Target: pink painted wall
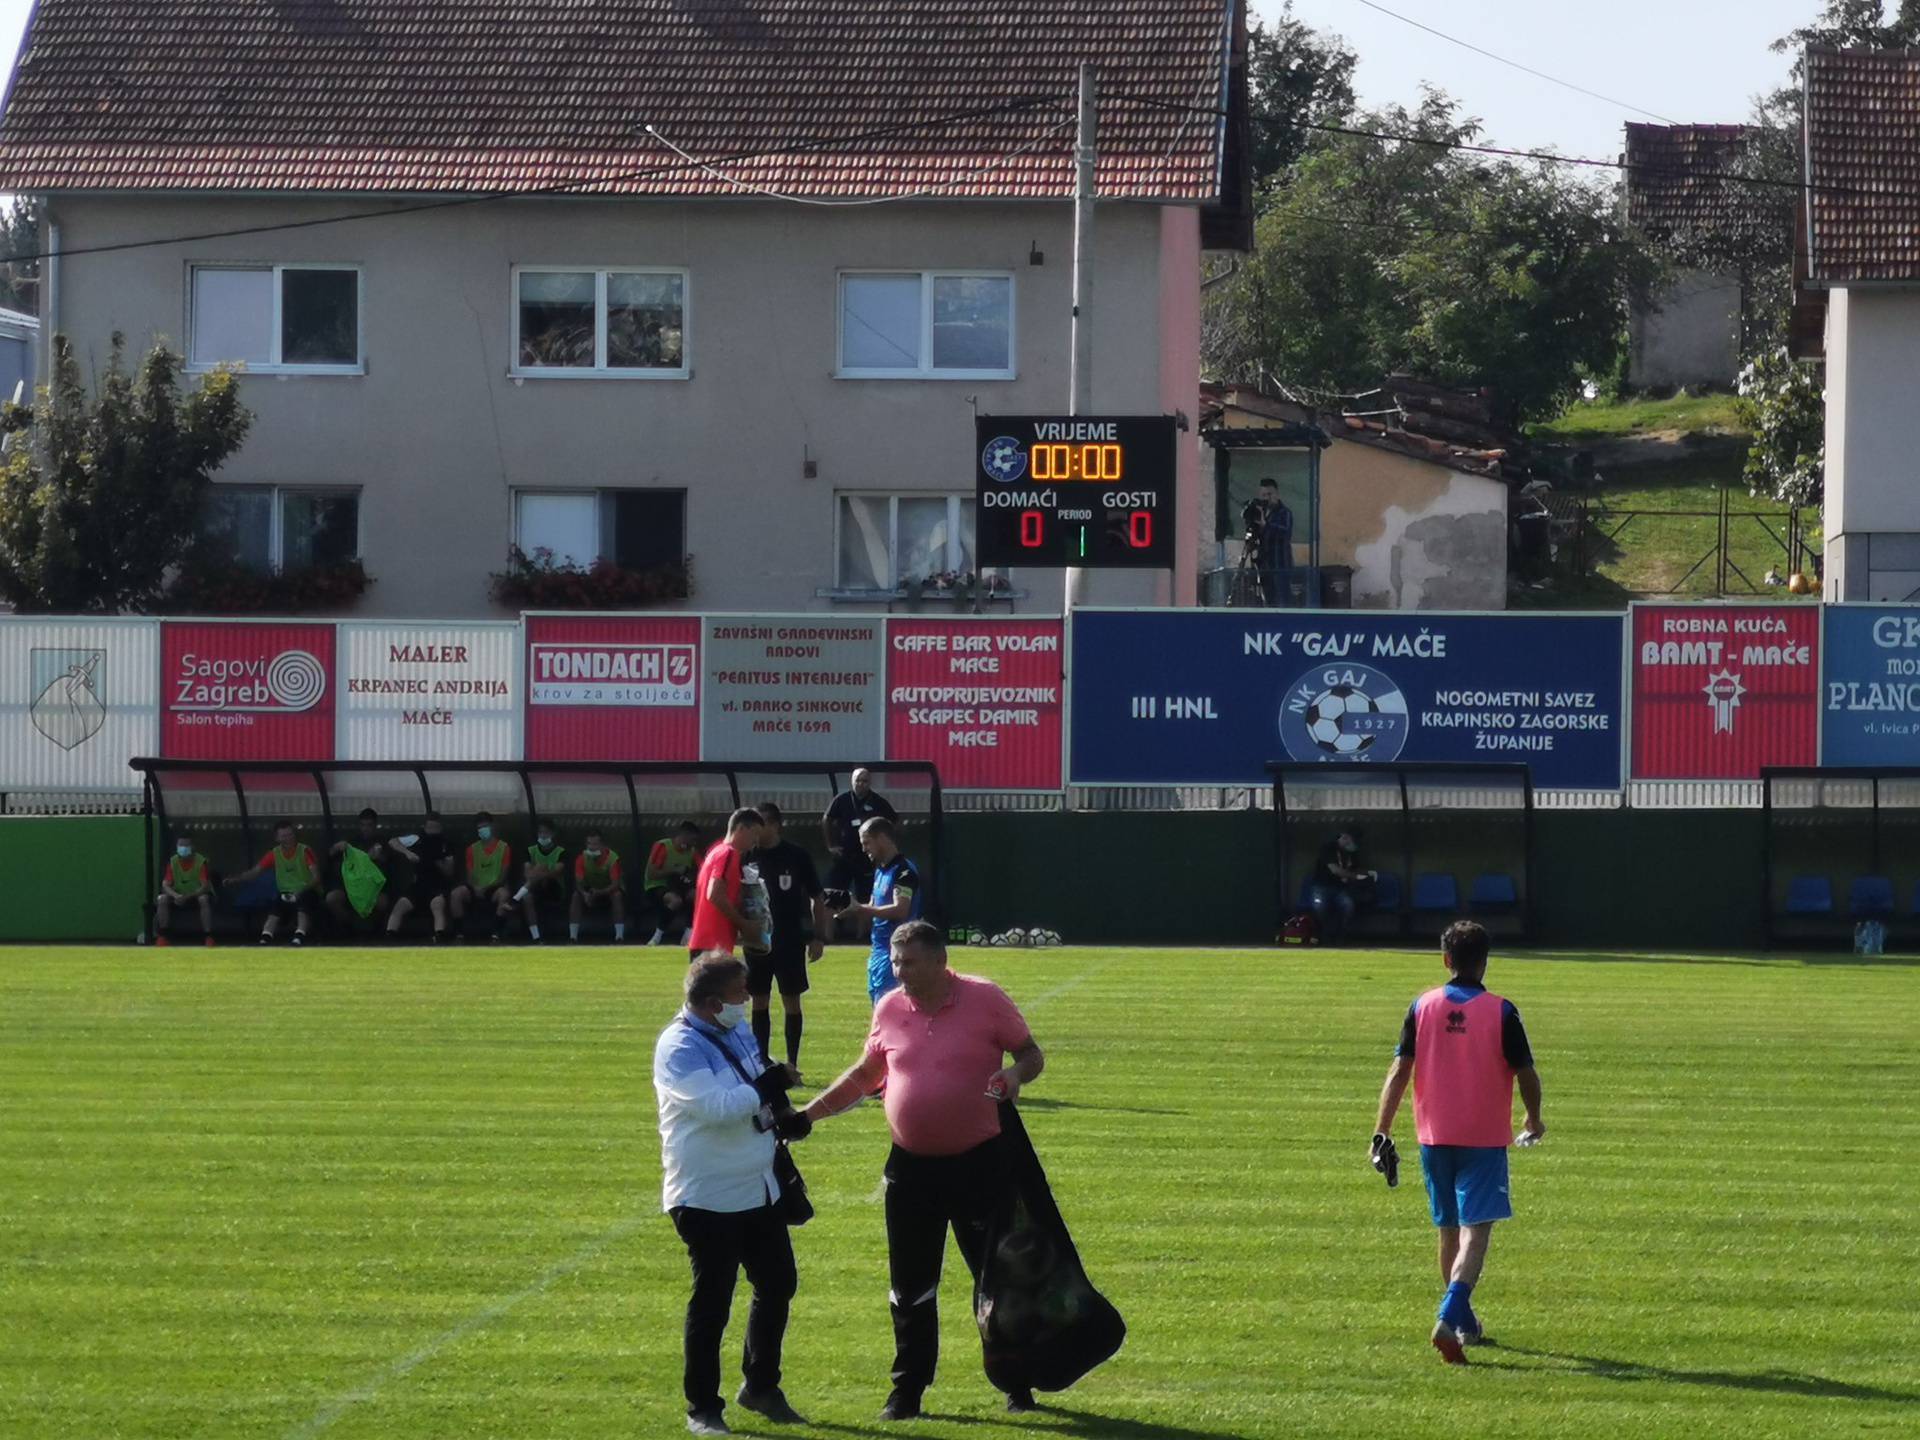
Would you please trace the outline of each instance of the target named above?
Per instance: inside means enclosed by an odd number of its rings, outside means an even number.
[[[1160,212],[1159,332],[1160,336],[1160,404],[1164,414],[1184,414],[1195,424],[1200,379],[1201,259],[1199,211],[1194,207],[1166,206]],[[1177,435],[1177,512],[1180,530],[1176,538],[1176,561],[1171,583],[1161,575],[1159,602],[1187,607],[1196,604],[1198,536],[1195,527],[1203,524],[1199,449],[1194,431]]]

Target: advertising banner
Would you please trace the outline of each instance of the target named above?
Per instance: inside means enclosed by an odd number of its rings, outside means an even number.
[[[1842,605],[1825,607],[1823,621],[1824,671],[1821,764],[1830,766],[1920,767],[1920,606],[1888,607]]]
[[[517,738],[520,708],[516,682],[520,628],[514,624],[435,624],[344,623],[339,627],[338,754],[344,760],[393,760],[504,761],[520,759]]]
[[[525,618],[527,656],[525,746],[528,760],[697,761],[700,753],[699,687],[702,620],[694,616],[580,616],[530,615]]]
[[[1080,785],[1263,784],[1269,762],[1408,762],[1527,763],[1541,789],[1612,790],[1621,786],[1623,616],[1374,614],[1357,612],[1097,611],[1076,612],[1073,624],[1071,781]]]
[[[336,706],[334,686],[335,630],[332,624],[168,621],[161,623],[161,754],[169,758],[237,760],[328,760],[334,757]]]
[[[0,791],[126,791],[138,788],[138,776],[127,767],[131,757],[154,755],[158,748],[159,625],[153,621],[8,619],[0,622]]]
[[[1766,766],[1809,766],[1818,762],[1820,615],[1817,605],[1695,605],[1636,605],[1632,615],[1633,731],[1631,776],[1637,780],[1751,780]]]
[[[946,620],[890,619],[886,625],[887,759],[934,762],[946,789],[1059,790],[1062,785],[1063,626],[1059,620],[988,619]]]
[[[806,760],[855,762],[879,757],[884,737],[881,619],[873,618],[721,616],[707,618],[703,652],[702,753],[707,760]]]

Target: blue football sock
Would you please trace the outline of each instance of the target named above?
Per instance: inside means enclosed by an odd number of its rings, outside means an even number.
[[[1462,1282],[1451,1282],[1437,1312],[1439,1321],[1456,1330],[1470,1330],[1474,1327],[1470,1302],[1473,1285]]]

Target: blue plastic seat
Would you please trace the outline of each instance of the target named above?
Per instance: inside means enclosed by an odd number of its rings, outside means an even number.
[[[1381,872],[1378,877],[1374,906],[1376,911],[1390,913],[1396,912],[1400,909],[1402,896],[1402,885],[1400,876],[1393,872]]]
[[[1417,912],[1456,911],[1460,905],[1457,883],[1451,874],[1426,872],[1416,875],[1414,880],[1412,908]]]
[[[1854,918],[1888,918],[1894,914],[1895,908],[1893,884],[1889,878],[1877,876],[1863,876],[1855,879],[1849,888],[1849,911]]]
[[[1516,882],[1509,874],[1488,872],[1476,876],[1470,889],[1470,907],[1476,911],[1495,910],[1510,910],[1518,906],[1518,892]]]
[[[1794,876],[1790,883],[1785,911],[1790,915],[1832,915],[1834,908],[1833,893],[1830,881],[1826,876]]]

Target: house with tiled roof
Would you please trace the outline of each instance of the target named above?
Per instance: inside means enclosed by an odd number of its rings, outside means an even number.
[[[1744,188],[1727,177],[1739,164],[1747,134],[1742,125],[1626,123],[1625,128],[1623,200],[1627,222],[1657,248],[1675,254],[1688,254],[1747,221]],[[1732,387],[1738,375],[1743,282],[1731,268],[1682,265],[1655,295],[1634,301],[1629,314],[1628,384],[1637,389],[1688,386]]]
[[[1825,296],[1826,421],[1823,586],[1829,601],[1920,601],[1920,469],[1916,468],[1912,435],[1914,377],[1920,373],[1920,51],[1883,52],[1810,47],[1806,54],[1804,141],[1807,186],[1800,279],[1805,291]]]
[[[931,574],[972,570],[973,414],[1064,412],[1068,395],[1077,70],[1090,63],[1099,80],[1092,326],[1094,412],[1163,415],[1191,410],[1198,383],[1200,253],[1248,243],[1244,0],[125,0],[39,0],[13,68],[0,121],[0,189],[45,197],[43,324],[97,363],[116,331],[138,349],[165,337],[198,369],[238,362],[255,430],[219,478],[207,524],[239,565],[289,570],[361,563],[374,580],[356,613],[448,617],[495,613],[488,577],[519,552],[614,564],[660,604],[712,610],[822,610],[890,604]],[[1197,541],[1182,546],[1180,577],[1098,576],[1086,598],[1125,604],[1192,595]],[[1061,571],[998,576],[996,604],[1057,610]],[[1199,506],[1198,459],[1182,447],[1180,496]]]

